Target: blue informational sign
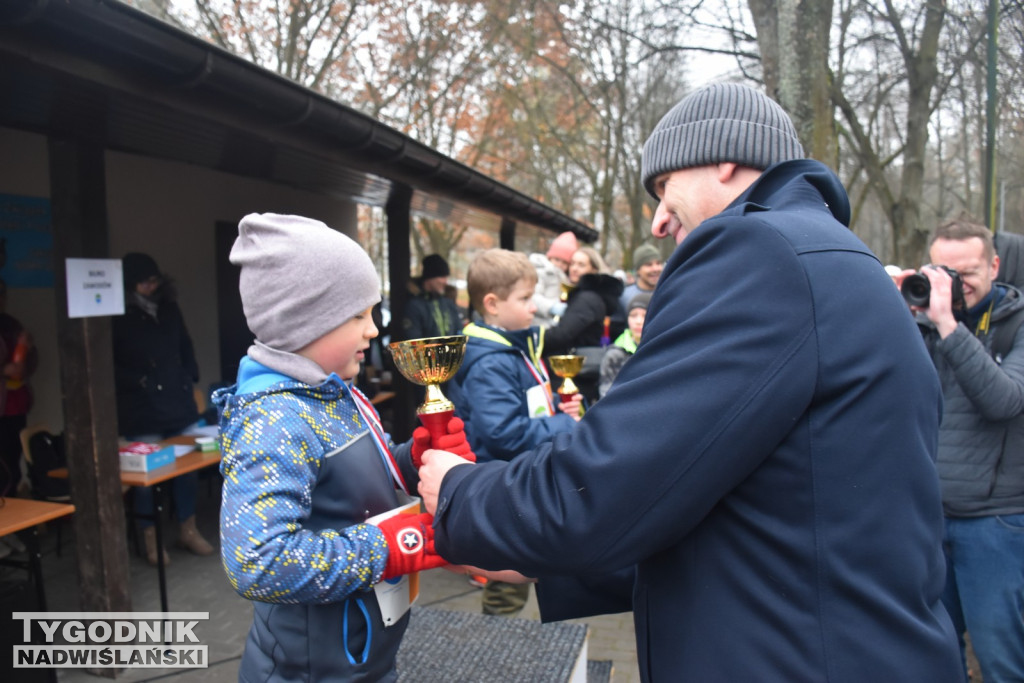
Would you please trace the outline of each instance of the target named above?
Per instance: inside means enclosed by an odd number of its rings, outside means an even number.
[[[0,274],[9,288],[46,288],[54,286],[54,279],[52,256],[53,240],[50,199],[45,198],[0,194],[0,265]]]

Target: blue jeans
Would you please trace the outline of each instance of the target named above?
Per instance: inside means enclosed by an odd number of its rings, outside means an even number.
[[[963,653],[963,633],[968,632],[985,683],[1002,683],[1012,681],[1024,681],[1024,514],[970,518],[946,518],[944,546],[947,564],[947,579],[942,599],[960,638]]]

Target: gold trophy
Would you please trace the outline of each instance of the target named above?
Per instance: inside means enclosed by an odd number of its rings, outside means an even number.
[[[567,302],[569,296],[576,287],[576,285],[565,282],[560,283],[560,294],[559,298],[562,303]]]
[[[572,378],[579,374],[582,369],[584,361],[584,356],[580,355],[556,355],[547,357],[553,372],[564,380],[557,392],[562,401],[570,401],[579,391]]]
[[[463,335],[414,339],[394,342],[389,345],[396,367],[405,378],[414,383],[426,387],[425,401],[417,408],[417,415],[430,434],[432,443],[437,443],[439,438],[447,434],[447,425],[454,412],[454,406],[442,393],[439,385],[449,380],[456,374],[463,360],[467,338]]]

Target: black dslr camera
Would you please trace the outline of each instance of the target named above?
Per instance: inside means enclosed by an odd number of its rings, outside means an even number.
[[[931,285],[927,276],[919,272],[906,277],[901,286],[901,292],[905,300],[909,305],[925,308],[929,307]],[[966,306],[964,297],[962,280],[957,271],[948,267],[939,265],[931,267],[940,268],[950,275],[952,280],[951,289],[952,308],[954,312],[965,310]]]

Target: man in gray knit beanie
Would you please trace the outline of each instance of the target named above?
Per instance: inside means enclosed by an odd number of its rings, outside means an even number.
[[[762,171],[775,163],[804,157],[804,153],[791,119],[779,105],[762,93],[744,85],[722,83],[708,86],[685,97],[662,118],[644,145],[642,163],[642,181],[649,193],[657,199],[653,184],[655,178],[663,173],[690,167],[728,162]]]
[[[537,599],[543,621],[631,610],[635,616],[639,670],[643,681],[864,681],[893,679],[950,683],[964,681],[956,634],[941,600],[945,572],[941,496],[935,463],[942,394],[919,332],[878,258],[849,230],[850,203],[842,183],[826,165],[804,157],[793,124],[782,109],[759,91],[735,84],[715,84],[684,97],[658,124],[643,150],[642,181],[658,202],[651,233],[677,242],[652,293],[639,344],[607,392],[574,428],[536,449],[518,452],[513,463],[494,462],[475,468],[436,450],[425,454],[419,490],[434,520],[436,550],[453,562],[483,567],[508,567],[538,577]],[[629,565],[637,571],[597,575]],[[679,646],[699,636],[700,647]]]
[[[659,211],[651,230],[656,237],[673,236],[678,244],[702,220],[716,214],[758,178],[762,171],[777,163],[803,158],[803,150],[791,119],[778,104],[759,91],[739,84],[720,83],[704,87],[685,97],[662,118],[644,145],[642,159],[642,183],[653,198],[661,200],[666,192],[677,194],[685,187],[687,193],[700,200],[699,208],[688,199],[685,214]],[[720,180],[704,187],[701,181],[709,180],[711,170]]]

